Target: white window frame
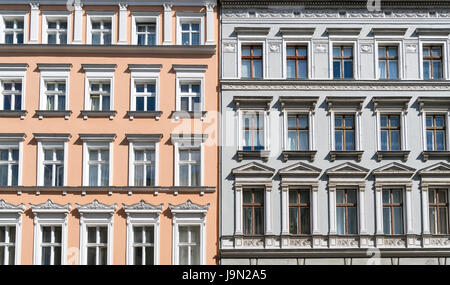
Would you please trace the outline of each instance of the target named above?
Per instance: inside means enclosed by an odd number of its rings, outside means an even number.
[[[169,207],[173,216],[172,231],[173,229],[172,254],[172,264],[179,265],[179,226],[200,226],[200,265],[205,265],[206,263],[206,215],[210,205],[202,205],[194,204],[189,200],[183,204],[177,205],[171,205],[169,202]]]
[[[377,151],[394,151],[392,150],[382,150],[381,145],[381,115],[398,115],[400,120],[399,119],[400,129],[400,147],[399,151],[403,151],[408,150],[407,131],[407,112],[404,110],[393,110],[393,111],[385,109],[380,108],[375,110],[376,116],[376,129]]]
[[[439,151],[437,150],[428,150],[427,147],[427,136],[426,121],[426,117],[429,115],[440,115],[444,117],[445,121],[445,137],[446,143],[444,152],[445,151],[449,151],[450,149],[450,132],[449,128],[450,120],[450,111],[436,110],[431,109],[433,108],[429,108],[425,107],[421,112],[422,126],[423,147],[423,151]]]
[[[200,45],[204,45],[205,43],[205,13],[176,13],[176,24],[177,22],[176,31],[176,44],[178,45],[182,45],[182,29],[181,25],[184,23],[198,23],[200,26]]]
[[[359,62],[358,58],[359,58],[358,42],[355,40],[334,40],[330,39],[329,44],[329,64],[330,68],[329,79],[336,80],[358,80],[359,78],[359,73],[358,66]],[[353,49],[353,78],[334,78],[333,65],[333,47],[336,46],[351,46]]]
[[[69,98],[70,82],[69,78],[70,72],[70,67],[66,68],[67,67],[59,67],[56,65],[53,67],[49,67],[45,68],[40,66],[41,73],[40,80],[40,110],[48,110],[46,105],[47,101],[46,90],[47,92],[46,83],[49,82],[65,82],[66,89],[65,92],[65,103],[64,110],[69,110]]]
[[[14,243],[15,251],[15,258],[14,265],[21,265],[21,252],[22,244],[21,240],[22,236],[22,215],[26,208],[24,204],[14,205],[10,204],[3,200],[0,200],[0,226],[15,226],[16,235],[15,236],[15,245]]]
[[[42,227],[47,226],[58,226],[62,228],[61,231],[62,236],[61,239],[61,265],[65,265],[67,264],[68,226],[68,219],[67,215],[71,209],[71,204],[62,205],[54,203],[50,200],[48,200],[41,204],[36,205],[30,204],[30,207],[34,215],[34,254],[33,265],[41,265],[42,251]]]
[[[142,67],[130,68],[131,70],[130,99],[130,107],[131,111],[136,111],[136,91],[135,87],[137,82],[154,83],[155,85],[155,111],[159,111],[159,91],[160,87],[159,84],[160,72],[160,68],[148,68]]]
[[[302,78],[294,79],[299,80],[307,80],[312,79],[312,59],[313,53],[311,49],[311,41],[309,40],[300,40],[283,37],[282,48],[283,48],[282,53],[282,59],[283,69],[282,67],[283,77],[281,78],[291,80],[294,78],[288,78],[287,75],[287,48],[293,46],[305,46],[307,49],[307,78]]]
[[[156,135],[142,136],[144,137],[139,136],[127,135],[127,139],[129,142],[129,182],[129,186],[134,186],[135,174],[134,166],[135,160],[135,156],[134,149],[150,149],[154,150],[155,154],[155,159],[154,163],[155,169],[155,186],[159,186],[159,142],[162,136],[163,135]]]
[[[200,83],[200,112],[205,110],[205,84],[204,80],[206,69],[202,66],[193,66],[189,67],[174,67],[176,74],[176,110],[181,112],[181,85],[184,83]]]
[[[0,136],[0,148],[3,149],[17,148],[19,152],[18,171],[18,185],[16,186],[22,186],[22,178],[23,170],[22,172],[23,162],[23,142],[26,136],[25,134],[12,134],[4,137]],[[10,181],[10,177],[8,174],[8,180]]]
[[[237,127],[238,132],[237,136],[238,140],[238,150],[243,150],[244,144],[244,134],[243,130],[244,124],[243,118],[246,113],[261,114],[262,114],[263,118],[263,122],[264,126],[263,125],[264,137],[264,151],[269,151],[270,149],[270,134],[269,136],[270,130],[270,118],[269,111],[266,110],[261,108],[262,109],[253,110],[255,109],[251,109],[239,108],[241,109],[237,110],[238,128]]]
[[[450,79],[448,70],[449,66],[448,62],[449,58],[448,55],[449,49],[447,44],[447,40],[446,40],[423,39],[423,38],[419,40],[419,79],[422,80],[431,80],[431,81],[435,80],[439,81],[440,80],[446,80]],[[423,46],[441,46],[442,60],[442,78],[440,79],[424,79],[423,60]]]
[[[282,128],[283,136],[283,150],[290,151],[298,151],[296,150],[290,150],[288,146],[288,116],[293,115],[306,115],[308,118],[308,149],[306,150],[299,150],[302,151],[311,151],[316,150],[315,146],[314,131],[314,122],[315,112],[311,111],[305,111],[289,109],[284,109],[283,112],[283,124]]]
[[[37,141],[37,153],[38,151],[37,159],[37,186],[44,186],[44,153],[45,149],[49,148],[53,149],[58,148],[63,149],[64,153],[64,163],[63,161],[64,169],[64,177],[63,186],[67,186],[68,180],[68,142],[71,136],[69,135],[61,135],[53,134],[46,135],[34,134]]]
[[[134,232],[133,230],[135,226],[140,227],[152,226],[154,229],[154,241],[153,245],[154,251],[154,265],[159,265],[160,255],[160,215],[163,208],[163,204],[157,205],[148,204],[143,200],[139,201],[141,202],[131,205],[127,205],[123,204],[124,210],[127,216],[127,251],[126,255],[127,265],[134,265],[134,245],[133,247],[134,239]]]
[[[93,44],[92,41],[92,21],[103,20],[108,20],[108,18],[111,22],[111,45],[115,45],[116,43],[116,35],[117,31],[116,26],[116,19],[115,12],[98,12],[100,11],[90,12],[89,11],[85,14],[87,14],[86,43],[89,44]],[[106,45],[104,44],[99,44],[102,45]]]
[[[0,91],[4,91],[2,87],[3,81],[21,81],[22,85],[21,104],[21,110],[26,110],[25,102],[26,102],[25,98],[26,90],[26,72],[27,66],[21,67],[17,67],[12,64],[9,66],[7,65],[0,67],[0,83],[2,83],[0,86]],[[3,96],[0,96],[0,110],[4,110],[3,101]]]
[[[82,205],[76,204],[77,209],[80,213],[80,265],[87,265],[87,243],[88,227],[97,227],[95,226],[103,227],[107,227],[108,236],[107,249],[107,265],[113,265],[113,249],[114,231],[113,227],[114,223],[114,214],[118,204],[107,205],[95,200],[88,204]]]
[[[379,80],[403,80],[405,77],[406,72],[405,69],[403,62],[403,58],[405,58],[404,54],[403,43],[402,41],[376,41],[374,53],[375,57],[375,69],[376,79]],[[397,79],[381,78],[380,79],[379,66],[379,57],[378,53],[379,47],[386,47],[388,46],[392,47],[393,46],[397,47],[397,65],[398,77]]]
[[[106,68],[100,65],[92,67],[82,66],[85,70],[85,103],[84,101],[85,110],[91,110],[90,85],[91,82],[100,81],[105,81],[105,82],[109,81],[110,85],[110,110],[107,111],[114,111],[114,73],[115,67],[113,69],[108,66]]]
[[[189,98],[189,102],[188,107],[189,109],[192,105],[192,98],[195,97],[199,97],[200,99],[200,110],[201,112],[204,108],[203,104],[204,92],[203,93],[204,87],[203,78],[199,80],[191,79],[183,79],[177,80],[178,85],[179,89],[177,89],[177,101],[179,101],[179,107],[176,109],[180,111],[191,112],[195,112],[194,110],[181,110],[181,98],[185,97]],[[193,96],[194,93],[191,92],[192,88],[192,85],[199,85],[200,91],[200,92],[199,96]],[[189,93],[182,93],[181,88],[182,85],[188,85],[190,90]]]
[[[89,186],[89,150],[94,149],[109,149],[109,182],[108,186],[113,186],[113,176],[114,178],[113,171],[114,167],[113,160],[113,142],[116,135],[103,137],[99,136],[91,135],[80,135],[80,137],[83,142],[83,186]],[[96,186],[99,187],[107,187],[105,186]]]
[[[137,45],[138,41],[137,32],[137,25],[140,23],[155,23],[156,37],[156,45],[160,45],[161,41],[160,24],[160,13],[158,12],[133,12],[131,18],[132,16],[132,45]]]
[[[242,46],[253,45],[260,45],[262,49],[262,78],[257,78],[262,80],[268,78],[268,74],[267,67],[268,69],[268,64],[266,64],[268,56],[266,46],[266,41],[264,36],[264,40],[257,40],[261,37],[257,36],[256,35],[256,39],[251,39],[253,38],[249,37],[244,38],[238,37],[237,48],[237,70],[238,78],[245,79],[247,78],[242,76]]]
[[[61,44],[61,45],[68,44],[70,43],[71,35],[72,37],[71,30],[71,21],[70,12],[66,11],[42,11],[42,43],[44,44],[48,44],[48,22],[51,20],[66,20],[67,25],[66,34],[67,38],[67,42],[65,43],[58,43]],[[60,40],[57,36],[57,42]]]
[[[24,24],[24,37],[23,44],[29,43],[28,42],[28,12],[26,11],[2,11],[0,14],[0,44],[4,44],[6,43],[5,38],[5,19],[8,18],[8,19],[12,18],[16,19],[21,18],[23,18]]]

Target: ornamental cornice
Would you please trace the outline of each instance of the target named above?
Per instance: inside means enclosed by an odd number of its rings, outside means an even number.
[[[147,203],[143,200],[140,201],[140,202],[130,205],[122,204],[125,211],[125,212],[132,211],[162,211],[163,206],[163,202],[159,205],[155,205],[148,203]]]
[[[172,212],[185,211],[192,211],[205,212],[209,210],[210,204],[202,205],[194,203],[190,200],[185,201],[187,202],[177,205],[173,205],[169,203],[169,207]]]
[[[117,208],[117,204],[115,203],[111,205],[104,204],[95,199],[93,202],[83,205],[76,203],[76,206],[79,212],[87,212],[92,211],[96,212],[98,211],[113,212]]]
[[[24,211],[26,207],[25,206],[23,203],[16,205],[8,203],[4,200],[0,200],[0,211],[13,211],[22,212]]]
[[[40,204],[36,204],[36,205],[30,203],[30,207],[33,212],[37,212],[43,210],[55,210],[70,211],[71,207],[72,206],[68,203],[64,205],[55,203],[49,199],[45,202]]]

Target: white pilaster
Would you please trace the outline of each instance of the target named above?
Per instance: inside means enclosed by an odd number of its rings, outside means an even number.
[[[318,187],[313,185],[312,188],[312,224],[313,226],[312,230],[312,234],[320,234],[319,223],[318,225],[319,218],[318,199]]]
[[[365,205],[365,185],[360,185],[359,188],[359,212],[360,230],[360,234],[367,234],[366,224]]]
[[[379,186],[375,188],[376,190],[375,194],[376,210],[376,234],[378,235],[382,235],[384,232],[383,226],[382,201],[382,187]]]
[[[241,235],[243,234],[242,221],[242,187],[240,186],[236,186],[235,193],[235,208],[236,206],[235,213],[235,235]]]
[[[127,40],[127,11],[128,3],[124,2],[126,3],[119,3],[119,35],[118,44],[122,45],[126,45],[128,43]]]
[[[79,1],[75,1],[74,6],[74,27],[73,32],[74,30],[73,44],[82,44],[82,39],[83,19],[83,8],[82,10],[83,5]]]
[[[270,186],[266,186],[265,195],[265,201],[264,205],[265,211],[265,235],[272,234],[272,224],[271,205],[271,192],[272,188]]]
[[[282,215],[282,230],[281,234],[284,235],[288,235],[289,233],[289,207],[288,203],[289,187],[287,186],[283,186],[282,189]]]
[[[429,202],[429,197],[428,186],[422,185],[421,189],[422,199],[422,218],[423,234],[430,234],[429,211],[429,206],[428,208]]]
[[[172,45],[172,3],[164,3],[164,38],[163,45]]]
[[[329,234],[332,235],[336,235],[336,190],[335,186],[329,186],[329,195],[330,211],[329,215],[330,217]]]
[[[406,185],[405,187],[406,191],[406,220],[407,230],[407,234],[413,234],[412,221],[412,189],[410,185]]]
[[[29,43],[32,44],[37,44],[38,42],[38,29],[40,25],[39,24],[39,3],[37,2],[31,2],[30,4],[31,8],[30,17],[30,39]],[[26,35],[24,35],[25,39]]]
[[[211,45],[215,43],[214,40],[214,29],[215,25],[214,24],[214,20],[213,16],[214,14],[214,10],[215,4],[213,3],[205,3],[206,9],[206,43],[204,44],[211,44]]]
[[[380,118],[380,113],[377,109],[376,114],[376,134],[377,146],[377,150],[381,150],[381,134],[380,127],[381,123]]]

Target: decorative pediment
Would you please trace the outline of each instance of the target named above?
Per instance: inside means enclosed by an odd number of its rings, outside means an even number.
[[[55,203],[49,199],[45,202],[40,204],[35,205],[30,203],[30,207],[33,213],[44,212],[67,212],[71,210],[71,205],[68,203],[64,205]]]
[[[345,98],[341,96],[327,96],[326,99],[327,104],[329,110],[338,109],[349,109],[357,111],[361,111],[362,110],[365,97],[345,97]]]
[[[378,177],[379,176],[406,176],[410,177],[411,176],[415,173],[416,169],[407,166],[396,162],[393,162],[376,169],[372,172],[374,176]]]
[[[177,205],[173,205],[169,203],[169,209],[172,210],[170,211],[175,213],[180,212],[207,212],[210,206],[210,204],[202,205],[194,203],[190,200],[185,201],[187,202]]]
[[[124,209],[126,213],[131,212],[161,212],[163,207],[163,203],[162,203],[159,205],[155,205],[147,203],[143,200],[142,200],[139,202],[131,205],[127,205],[123,203],[122,204]]]
[[[358,165],[348,162],[336,166],[331,168],[326,171],[327,176],[358,176],[365,177],[369,172],[369,170]]]
[[[274,169],[258,163],[256,162],[251,162],[251,163],[238,167],[232,170],[232,173],[236,176],[262,176],[269,177],[273,175],[275,171]]]
[[[311,165],[301,162],[292,165],[279,170],[278,174],[279,173],[281,177],[290,176],[302,176],[315,177],[319,176],[322,170]]]
[[[422,176],[431,176],[429,175],[436,176],[442,176],[450,178],[450,164],[444,163],[445,162],[442,162],[435,164],[425,168],[419,171],[419,175]]]
[[[117,207],[117,204],[115,203],[111,205],[100,203],[96,198],[93,202],[83,205],[76,203],[76,206],[79,212],[82,213],[96,212],[113,213]]]
[[[0,212],[23,212],[25,209],[26,208],[24,204],[23,203],[16,205],[8,203],[4,200],[2,200],[4,199],[0,200]]]

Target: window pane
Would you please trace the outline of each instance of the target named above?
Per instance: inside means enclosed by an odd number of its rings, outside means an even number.
[[[110,109],[110,96],[103,96],[102,99],[102,111],[109,111]]]
[[[101,186],[108,186],[109,184],[109,165],[101,165]]]
[[[142,257],[142,248],[140,247],[135,247],[134,250],[134,265],[142,265],[143,260]]]
[[[350,57],[352,56],[352,52],[353,48],[351,47],[345,47],[343,48],[344,52],[343,53],[344,57]]]
[[[264,234],[264,218],[263,207],[258,207],[254,209],[255,217],[255,234],[258,235]]]
[[[353,78],[353,61],[351,60],[345,60],[344,63],[344,78]]]
[[[260,191],[254,191],[254,203],[262,204],[264,201],[264,191],[258,190]]]
[[[259,78],[262,77],[262,61],[260,60],[254,60],[253,62],[254,74],[253,74],[255,78]]]
[[[423,73],[424,79],[430,79],[430,61],[428,60],[424,60],[423,63]]]
[[[253,47],[253,56],[262,56],[262,48],[260,47]]]
[[[10,226],[9,229],[9,239],[10,243],[15,243],[16,231],[16,230],[15,226]]]
[[[15,246],[11,246],[9,248],[8,246],[9,259],[9,263],[7,264],[11,265],[14,265],[15,263]],[[1,264],[2,264],[1,260],[0,263]]]
[[[250,207],[243,207],[243,218],[244,234],[248,235],[252,234],[252,208]]]
[[[53,186],[53,175],[52,165],[44,165],[44,186]]]
[[[190,33],[182,33],[182,45],[190,45]]]
[[[92,44],[100,44],[100,38],[101,34],[97,33],[93,33],[92,36]]]
[[[340,235],[344,235],[345,233],[345,208],[341,207],[337,207],[336,210],[336,214],[337,214],[336,218],[337,226],[337,234]]]
[[[243,191],[243,203],[252,203],[252,191]]]
[[[58,96],[58,110],[65,110],[65,96]]]
[[[299,192],[301,193],[300,199],[300,202],[304,204],[308,204],[310,203],[310,199],[309,192],[308,190],[303,190]]]
[[[286,73],[287,71],[287,77],[290,78],[295,78],[296,76],[296,69],[295,71],[296,65],[295,67],[296,63],[295,60],[289,60],[288,59],[286,69],[287,67]]]
[[[5,247],[1,246],[0,247],[0,265],[5,265],[4,255],[5,253]]]
[[[135,168],[135,178],[134,185],[137,186],[144,186],[144,166],[142,165],[136,165]]]
[[[432,48],[432,56],[440,56],[441,54],[441,48],[439,47],[434,47],[436,48]]]
[[[136,111],[144,111],[144,109],[145,97],[136,97]]]
[[[389,78],[392,79],[398,79],[397,60],[390,60],[389,63]]]
[[[6,165],[0,165],[0,186],[8,186],[8,166]]]
[[[192,45],[200,45],[200,34],[198,33],[192,33]]]
[[[179,264],[182,265],[189,265],[189,257],[188,253],[189,247],[184,246],[180,246],[179,249]]]
[[[241,71],[242,77],[250,77],[251,75],[250,71],[251,69],[251,65],[250,60],[242,60],[242,66]]]
[[[309,148],[308,131],[300,131],[299,134],[299,141],[300,145],[299,150],[308,150]]]
[[[381,150],[385,151],[389,150],[389,149],[388,145],[389,147],[388,135],[388,131],[386,130],[382,130],[381,133]]]
[[[100,238],[100,243],[107,243],[107,227],[101,227],[99,228]]]
[[[335,133],[335,150],[339,151],[343,150],[343,135],[342,131],[338,130],[336,130]]]
[[[288,146],[289,150],[298,150],[297,141],[297,132],[295,130],[292,130],[288,131]]]
[[[383,226],[384,234],[391,234],[391,223],[390,208],[388,207],[384,207],[383,210]]]
[[[384,60],[380,60],[379,63],[379,78],[382,79],[386,79],[386,61]]]
[[[181,165],[180,168],[180,178],[179,180],[180,186],[189,186],[189,169],[187,165]]]
[[[333,64],[333,77],[336,78],[341,78],[341,62],[339,61],[334,61]]]
[[[440,234],[448,234],[448,208],[446,207],[439,207],[440,229]]]
[[[347,193],[347,202],[350,203],[356,203],[357,201],[356,190],[348,190]]]
[[[57,43],[56,38],[56,34],[52,33],[48,34],[48,44],[55,44]]]
[[[436,125],[437,127],[441,127],[445,126],[445,121],[444,117],[440,116],[436,116]]]
[[[42,242],[46,243],[50,243],[51,241],[51,227],[42,227]]]
[[[400,131],[396,130],[392,130],[394,131],[391,131],[391,150],[395,151],[396,150],[400,150]]]
[[[96,165],[90,165],[89,168],[89,186],[99,186],[98,183],[98,166]]]
[[[309,208],[305,207],[302,207],[300,210],[301,220],[301,234],[310,234],[310,213]]]
[[[99,265],[106,265],[107,263],[107,248],[105,247],[100,247],[99,250],[99,255],[100,253],[99,260]]]
[[[103,36],[104,43],[105,45],[107,44],[111,44],[111,33],[104,33]]]
[[[60,227],[54,227],[54,242],[57,243],[61,243],[62,239],[62,228]]]
[[[154,241],[154,230],[153,226],[149,226],[151,227],[145,227],[144,232],[145,230],[145,234],[146,240],[144,240],[148,243],[153,243]]]
[[[295,56],[295,48],[293,47],[288,47],[286,48],[287,56]]]
[[[191,168],[191,185],[189,186],[200,186],[200,165],[192,165]]]
[[[42,257],[41,264],[44,265],[50,265],[51,263],[51,247],[42,247]]]
[[[87,252],[87,265],[96,265],[96,248],[92,247],[88,247]]]
[[[143,241],[143,227],[134,227],[134,242],[137,243],[142,243]]]
[[[308,77],[307,72],[307,61],[305,60],[299,60],[298,63],[298,68],[299,78],[306,78]]]
[[[94,227],[88,227],[88,243],[96,243],[96,228]]]
[[[441,151],[445,150],[445,131],[443,130],[437,130],[436,133],[436,150]]]
[[[152,247],[146,247],[145,250],[145,260],[146,260],[145,264],[148,265],[154,265],[154,248]]]
[[[357,211],[356,207],[349,207],[348,210],[348,234],[357,234]]]
[[[297,207],[290,207],[289,210],[289,232],[292,234],[297,234],[298,232],[298,211]]]
[[[430,151],[434,150],[434,140],[433,131],[427,131],[426,134],[427,138],[426,142],[427,140],[427,150],[431,150]]]
[[[353,150],[355,149],[354,140],[354,131],[352,130],[347,130],[345,133],[345,150]]]
[[[8,155],[9,151],[6,149],[1,150],[0,148],[0,160],[2,161],[6,161],[10,160],[8,159]]]
[[[12,165],[11,168],[11,175],[12,173],[11,182],[11,186],[17,186],[18,184],[18,165],[16,164],[17,165]]]
[[[251,47],[242,47],[242,56],[249,56],[251,55],[250,48]]]
[[[336,57],[340,56],[341,54],[341,48],[339,47],[333,47],[333,56]]]
[[[402,203],[402,191],[400,190],[392,190],[393,202],[394,203]]]
[[[156,110],[156,106],[155,97],[147,97],[147,111],[154,111]]]
[[[289,203],[292,204],[297,204],[298,202],[298,192],[296,191],[289,191]]]
[[[388,190],[383,190],[382,195],[382,202],[387,204],[390,203],[391,199],[390,198],[390,191]]]
[[[431,207],[429,208],[430,226],[430,230],[432,234],[437,234],[437,226],[436,224],[437,220],[436,209],[435,207]]]
[[[62,259],[61,247],[57,246],[53,248],[54,250],[54,259],[53,264],[56,265],[61,265],[61,257]]]
[[[386,55],[386,48],[384,47],[378,47],[378,56],[381,57],[385,57]]]
[[[433,61],[433,78],[436,79],[440,79],[442,77],[441,74],[441,62],[439,61]]]
[[[336,203],[342,204],[345,203],[345,191],[343,190],[337,190],[336,193]]]
[[[441,190],[437,191],[438,197],[439,195],[438,202],[441,203],[447,203],[447,190]]]
[[[393,211],[394,217],[394,234],[403,234],[403,230],[402,213],[402,208],[400,207],[394,207]]]

